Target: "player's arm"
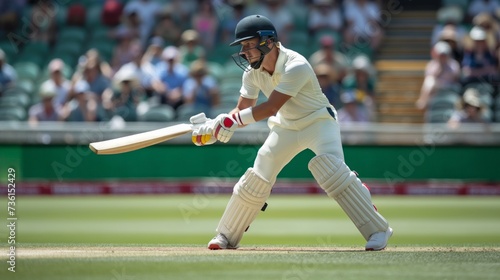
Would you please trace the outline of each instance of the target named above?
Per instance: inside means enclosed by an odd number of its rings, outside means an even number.
[[[267,101],[255,106],[257,99],[251,99],[240,97],[236,108],[228,114],[232,116],[238,121],[239,116],[237,115],[246,109],[250,111],[254,121],[256,122],[267,118],[275,115],[279,110],[292,96],[284,94],[278,91],[274,90],[271,94]],[[247,123],[243,123],[244,126]]]

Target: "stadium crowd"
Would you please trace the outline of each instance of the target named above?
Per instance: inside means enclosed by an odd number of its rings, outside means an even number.
[[[340,122],[371,122],[376,120],[376,73],[373,61],[384,37],[384,31],[381,23],[383,1],[356,0],[47,0],[13,0],[0,3],[0,120],[59,121],[79,121],[92,122],[119,119],[126,122],[139,121],[184,121],[196,113],[205,112],[212,117],[233,108],[238,99],[242,72],[231,60],[231,55],[239,51],[238,47],[229,47],[237,22],[246,15],[258,13],[271,18],[277,28],[279,39],[283,44],[308,58],[316,73],[324,93],[337,109]],[[444,114],[435,108],[435,101],[453,90],[455,100],[463,96],[467,85],[488,84],[493,90],[498,82],[498,48],[500,39],[497,14],[493,14],[499,7],[484,7],[498,2],[492,1],[474,1],[459,10],[468,16],[461,19],[449,11],[455,6],[445,6],[433,36],[432,58],[426,70],[426,77],[417,106],[428,111],[427,121],[434,121],[433,115]],[[494,119],[494,89],[484,117],[484,121]],[[453,120],[464,121],[468,109],[453,113]],[[474,87],[474,93],[468,92],[467,96],[478,96],[483,103],[483,88]],[[471,45],[465,45],[466,37],[472,37]],[[473,23],[474,27],[468,28],[467,22]]]

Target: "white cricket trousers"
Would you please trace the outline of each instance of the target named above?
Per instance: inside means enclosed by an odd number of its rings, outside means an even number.
[[[306,149],[312,150],[316,155],[327,154],[331,154],[343,160],[344,158],[342,147],[339,124],[334,118],[322,118],[316,120],[301,130],[290,130],[276,125],[272,127],[269,135],[262,147],[259,150],[253,168],[257,173],[270,182],[275,182],[277,176],[284,166],[290,162],[297,154]]]

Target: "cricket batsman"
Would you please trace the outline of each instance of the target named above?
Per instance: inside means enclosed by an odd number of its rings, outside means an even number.
[[[393,231],[384,217],[380,215],[372,203],[370,192],[362,183],[355,173],[351,171],[344,161],[339,125],[336,119],[336,111],[323,94],[312,67],[302,55],[283,46],[279,41],[275,27],[269,19],[260,15],[252,15],[244,18],[237,24],[235,31],[235,40],[229,45],[241,47],[240,51],[232,56],[233,60],[244,70],[240,95],[236,108],[227,114],[222,114],[211,120],[205,118],[204,114],[193,116],[190,121],[194,124],[204,123],[192,133],[193,142],[199,146],[212,144],[218,140],[224,143],[228,142],[235,131],[239,128],[267,118],[270,133],[264,144],[259,150],[253,166],[247,170],[234,187],[232,195],[216,230],[218,234],[208,243],[208,249],[237,249],[243,235],[265,204],[279,173],[297,154],[306,149],[312,150],[316,156],[311,159],[308,166],[315,179],[328,196],[335,199],[360,232],[367,242],[364,248],[368,251],[379,251],[385,248]],[[266,96],[268,100],[256,106],[260,89]]]

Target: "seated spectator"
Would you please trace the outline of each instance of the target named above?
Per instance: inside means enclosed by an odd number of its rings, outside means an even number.
[[[488,48],[492,50],[496,49],[500,42],[500,28],[499,24],[491,14],[487,13],[481,13],[473,18],[473,22],[474,26],[482,27],[486,33]]]
[[[161,55],[164,48],[164,41],[162,37],[156,36],[151,39],[151,40],[150,44],[147,49],[146,52],[143,57],[143,60],[155,67],[160,63],[162,62],[162,60]]]
[[[313,35],[319,31],[329,31],[336,32],[340,33],[343,29],[344,21],[342,12],[336,0],[314,0],[312,8],[310,10],[308,20],[308,26],[310,34]]]
[[[57,90],[53,84],[49,83],[45,83],[40,86],[39,93],[41,100],[40,102],[31,106],[28,113],[29,117],[28,121],[31,123],[37,123],[41,121],[59,121],[60,117],[59,112],[54,105],[54,98],[56,95]]]
[[[321,64],[325,63],[331,66],[335,71],[338,81],[341,81],[346,75],[348,70],[349,64],[346,56],[342,53],[335,50],[335,42],[333,36],[326,35],[321,37],[320,42],[321,48],[312,54],[309,61],[313,67]]]
[[[324,64],[319,64],[314,67],[314,71],[315,73],[322,91],[328,99],[330,104],[332,104],[336,109],[340,109],[343,105],[340,98],[341,87],[336,76],[336,72],[329,64],[323,63]]]
[[[370,122],[370,114],[364,104],[359,102],[355,95],[353,91],[347,91],[341,94],[341,101],[343,105],[341,109],[337,110],[338,123],[343,124],[356,122],[359,123],[366,123]]]
[[[0,1],[0,36],[4,37],[11,32],[15,32],[16,29],[20,26],[22,13],[25,6],[25,1]]]
[[[124,8],[124,12],[127,14],[135,12],[137,13],[139,22],[139,37],[142,47],[145,48],[147,44],[149,38],[153,30],[154,24],[155,26],[157,15],[161,12],[162,8],[161,4],[156,1],[148,0],[134,0],[127,3]]]
[[[458,6],[453,5],[451,6],[445,6],[439,9],[437,13],[437,19],[438,23],[434,27],[432,33],[431,46],[434,46],[440,39],[439,37],[445,28],[451,29],[455,32],[456,40],[461,43],[469,31],[462,25],[464,17],[463,10]]]
[[[449,25],[444,27],[444,28],[439,35],[438,40],[439,41],[447,42],[451,49],[451,57],[455,60],[459,62],[462,61],[463,57],[463,42],[458,38],[457,34],[456,27],[452,25]]]
[[[367,0],[354,0],[346,3],[344,8],[347,25],[344,37],[345,40],[348,45],[367,44],[372,50],[377,50],[383,38],[383,30],[379,23],[381,19],[381,12],[378,4]]]
[[[433,48],[431,52],[432,59],[426,65],[424,81],[421,89],[420,96],[416,102],[416,107],[421,110],[426,109],[430,100],[439,89],[454,88],[459,86],[460,72],[460,64],[451,57],[451,47],[445,42],[438,42]]]
[[[247,4],[245,0],[228,0],[228,3],[232,8],[231,14],[224,18],[221,24],[221,36],[222,42],[228,44],[234,40],[234,31],[238,22],[242,19],[248,15],[247,8]]]
[[[447,124],[452,128],[456,128],[462,123],[487,123],[491,121],[485,117],[484,112],[485,108],[485,104],[481,101],[480,94],[478,90],[474,88],[468,88],[465,92],[459,105],[456,111],[452,115]]]
[[[180,41],[182,29],[180,28],[179,23],[174,20],[173,12],[169,9],[164,9],[159,16],[158,22],[155,26],[153,33],[153,35],[161,38],[169,45],[179,45]]]
[[[97,116],[98,109],[98,105],[96,97],[94,93],[90,91],[90,87],[88,83],[82,80],[80,80],[72,87],[71,91],[73,92],[75,97],[72,101],[67,103],[61,111],[61,116],[62,120],[72,122],[93,122],[102,120]]]
[[[194,30],[190,29],[183,32],[181,38],[182,43],[179,47],[179,51],[180,61],[183,64],[187,67],[194,61],[200,59],[204,59],[206,55],[205,49],[199,42],[199,33]]]
[[[106,89],[110,87],[111,83],[110,79],[103,75],[100,67],[96,60],[88,60],[83,71],[82,80],[89,84],[89,91],[93,93],[97,96],[98,100],[100,100],[103,93]]]
[[[119,72],[114,76],[112,89],[107,89],[103,94],[103,107],[106,111],[108,115],[107,118],[121,117],[125,122],[137,121],[137,113],[136,109],[138,103],[141,98],[142,93],[140,89],[140,83],[139,78],[133,70],[125,68],[123,71]]]
[[[488,13],[493,14],[495,10],[500,8],[500,3],[496,0],[472,0],[469,5],[467,12],[469,17],[473,18],[479,14],[482,13]]]
[[[0,49],[0,93],[4,89],[13,85],[14,85],[17,78],[16,70],[10,65],[6,62],[6,56],[4,51]]]
[[[259,5],[256,10],[258,14],[260,14],[266,17],[272,21],[277,33],[280,42],[286,45],[288,41],[287,35],[293,28],[293,18],[290,12],[285,5],[286,0],[264,0],[263,5]]]
[[[356,57],[353,61],[352,66],[353,73],[345,77],[342,82],[342,86],[344,91],[352,91],[357,101],[363,104],[367,109],[370,115],[370,118],[373,119],[375,114],[375,70],[368,57],[361,55]]]
[[[198,8],[192,17],[192,25],[193,29],[197,31],[199,35],[199,43],[207,50],[211,50],[215,45],[215,39],[217,38],[217,34],[219,26],[219,20],[217,14],[216,14],[211,0],[198,0]]]
[[[140,83],[140,87],[144,90],[148,97],[152,97],[158,93],[162,93],[165,91],[165,87],[160,80],[155,68],[147,59],[143,59],[143,54],[142,47],[138,44],[134,44],[134,46],[131,50],[132,57],[132,61],[123,65],[118,71],[116,75],[121,71],[130,72],[134,72]]]
[[[485,30],[477,26],[471,29],[470,34],[470,39],[465,47],[464,57],[462,61],[462,81],[463,85],[474,82],[485,82],[483,81],[492,82],[498,78],[498,74],[497,69],[498,65],[498,61],[493,51],[488,48],[487,37]]]
[[[113,51],[111,62],[111,66],[114,72],[118,71],[119,68],[125,64],[131,62],[133,59],[135,45],[140,45],[139,41],[134,39],[131,33],[127,30],[123,30],[116,34],[118,39],[118,43],[115,47]]]
[[[177,48],[173,46],[168,46],[170,47],[165,48],[162,54],[164,62],[158,65],[157,70],[160,79],[165,87],[165,93],[161,95],[161,103],[171,105],[175,110],[183,103],[182,96],[182,86],[187,78],[189,74],[189,69],[185,66],[178,62],[179,58],[179,52]]]
[[[48,87],[52,85],[55,89],[54,105],[57,110],[59,110],[73,97],[68,94],[71,86],[71,82],[67,80],[64,76],[62,72],[65,66],[64,62],[61,59],[57,58],[50,61],[48,68],[50,74],[50,78],[42,84],[42,87],[46,86]]]
[[[183,83],[183,94],[184,104],[189,104],[197,108],[202,108],[203,112],[210,116],[210,110],[219,104],[220,97],[216,79],[209,75],[204,61],[200,60],[195,60],[190,67],[189,78]]]
[[[30,34],[30,40],[33,41],[44,42],[52,46],[53,46],[56,41],[57,37],[57,19],[55,15],[59,10],[57,2],[50,0],[43,1],[36,1],[32,9],[30,22],[35,24],[31,25],[34,29]],[[44,15],[43,20],[40,19],[41,15]]]

